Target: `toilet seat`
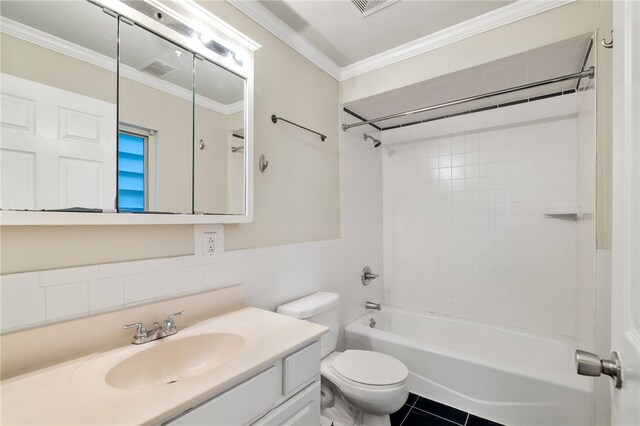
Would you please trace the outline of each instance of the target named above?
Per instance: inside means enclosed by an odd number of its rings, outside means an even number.
[[[337,376],[346,381],[357,385],[375,388],[386,387],[396,387],[405,383],[408,377],[408,370],[404,364],[396,359],[385,354],[371,351],[355,350],[347,350],[333,359],[331,365],[333,370]]]

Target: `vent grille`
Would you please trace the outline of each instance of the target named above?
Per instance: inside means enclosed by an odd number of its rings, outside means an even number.
[[[397,2],[399,0],[351,0],[352,2],[364,16],[367,16],[382,9],[383,8],[391,5]]]
[[[180,70],[176,67],[158,59],[154,59],[150,61],[150,62],[143,66],[140,70],[147,73],[159,78],[164,78]]]

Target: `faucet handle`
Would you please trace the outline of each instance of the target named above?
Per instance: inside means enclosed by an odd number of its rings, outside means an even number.
[[[147,331],[143,323],[141,322],[136,322],[138,323],[127,324],[122,326],[123,329],[134,328],[132,327],[137,327],[137,331],[135,337],[134,335],[134,339],[146,338],[147,336]]]
[[[181,311],[176,313],[170,314],[167,318],[165,322],[166,324],[166,331],[169,332],[174,331],[176,328],[174,318],[175,316],[179,316],[184,314],[186,312],[183,310]]]

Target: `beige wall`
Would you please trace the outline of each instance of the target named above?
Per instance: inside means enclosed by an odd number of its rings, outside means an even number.
[[[235,249],[339,238],[340,234],[339,218],[338,107],[338,83],[307,60],[226,2],[202,1],[204,7],[262,45],[255,55],[255,86],[254,129],[255,145],[253,162],[254,172],[254,223],[245,225],[225,226],[225,249]],[[327,135],[327,141],[321,142],[319,137],[283,122],[273,124],[270,119],[273,113]],[[264,174],[256,168],[260,154],[265,154],[270,165]]]
[[[203,6],[262,45],[255,58],[255,157],[252,161],[256,171],[255,184],[255,220],[253,224],[227,226],[225,230],[225,249],[235,249],[339,238],[339,211],[338,130],[338,83],[307,60],[225,2],[204,2]],[[0,273],[7,273],[189,254],[193,251],[192,226],[121,226],[99,227],[70,226],[64,227],[13,227],[1,226],[0,231]],[[326,134],[329,138],[323,144],[318,137],[284,123],[272,124],[269,117],[274,113]],[[257,159],[263,152],[271,163],[264,175],[257,171]],[[28,67],[27,73],[46,83],[45,67]],[[2,64],[3,70],[16,59],[2,50]],[[88,94],[95,90],[96,75],[92,85],[89,81],[84,87]],[[108,91],[102,95],[108,100],[115,95]],[[70,74],[68,82],[78,77]]]
[[[599,247],[610,247],[611,235],[611,76],[612,64],[611,51],[600,46],[600,38],[609,38],[609,33],[612,28],[612,5],[610,1],[590,1],[580,0],[561,7],[472,37],[425,53],[345,81],[340,84],[340,103],[346,103],[410,85],[416,83],[556,42],[581,34],[597,32],[595,37],[597,54],[596,72],[598,89],[597,108],[597,167],[598,171],[597,188],[598,207],[597,212],[597,238]]]

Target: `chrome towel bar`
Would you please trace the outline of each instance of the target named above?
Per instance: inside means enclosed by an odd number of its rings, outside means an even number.
[[[308,131],[317,135],[322,139],[320,140],[324,142],[327,137],[327,136],[315,131],[288,120],[281,117],[277,117],[274,113],[271,117],[271,121],[275,124],[280,120],[281,120],[288,123]]]

